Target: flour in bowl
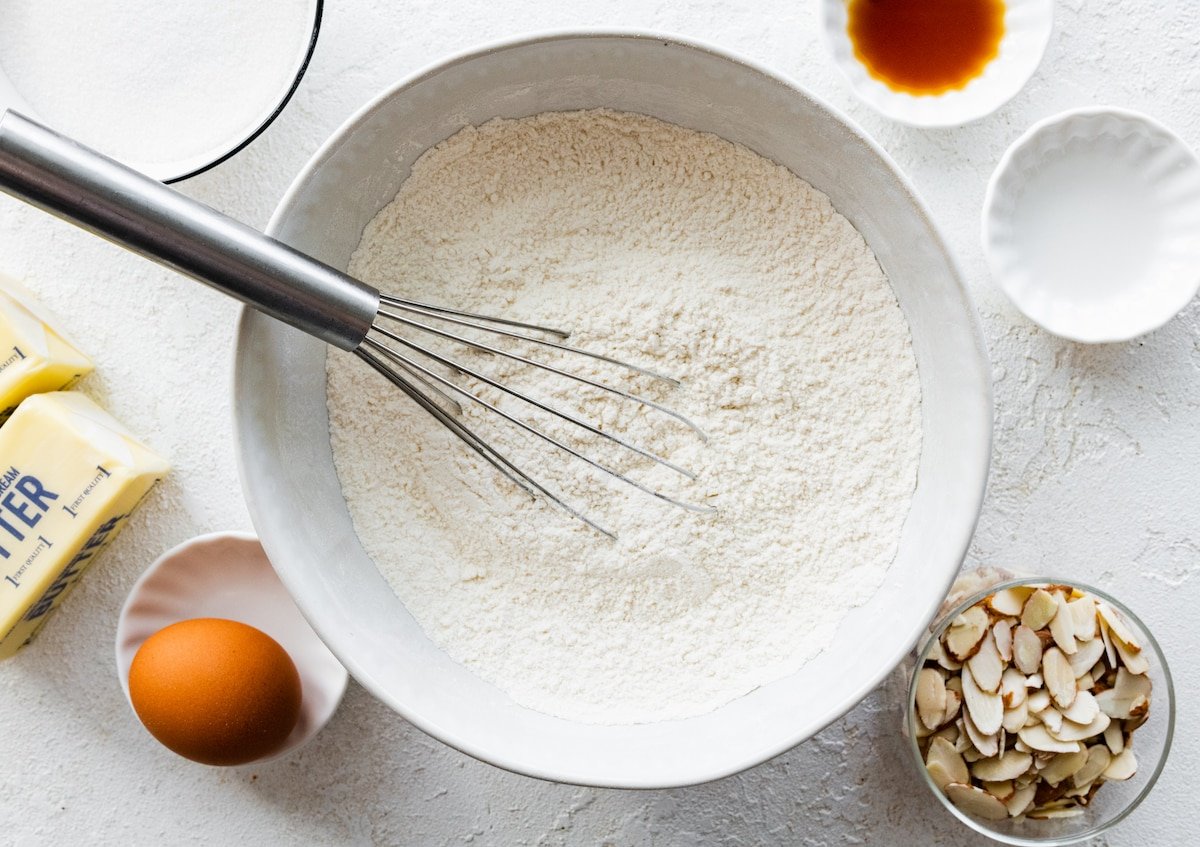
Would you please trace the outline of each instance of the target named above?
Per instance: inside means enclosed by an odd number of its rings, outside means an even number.
[[[671,374],[685,383],[675,390],[578,358],[565,362],[572,370],[634,387],[688,415],[708,432],[708,442],[650,410],[493,357],[471,357],[480,368],[541,397],[561,402],[698,473],[694,483],[643,461],[622,465],[653,485],[720,510],[714,517],[686,512],[622,487],[497,424],[490,413],[463,402],[463,420],[503,446],[510,457],[620,534],[613,543],[546,503],[530,500],[383,379],[349,355],[330,353],[328,375],[333,454],[352,518],[365,548],[428,636],[454,658],[528,707],[585,723],[631,723],[695,716],[797,670],[829,643],[845,613],[874,594],[894,556],[915,485],[921,440],[919,383],[909,330],[886,277],[861,236],[822,194],[784,168],[722,139],[637,115],[591,111],[547,114],[468,127],[422,156],[392,203],[368,226],[351,264],[352,273],[392,294],[571,329],[571,342]]]

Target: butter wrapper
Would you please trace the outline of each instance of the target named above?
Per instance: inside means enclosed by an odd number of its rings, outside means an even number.
[[[10,416],[21,401],[32,395],[66,388],[93,369],[93,363],[55,327],[53,318],[26,289],[13,279],[0,274],[0,425]]]
[[[91,400],[76,391],[37,394],[23,401],[0,431],[0,661],[10,657],[33,638],[87,568],[118,533],[136,506],[168,471],[170,466]]]

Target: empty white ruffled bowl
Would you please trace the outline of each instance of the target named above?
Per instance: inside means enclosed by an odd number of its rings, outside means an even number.
[[[1186,306],[1200,288],[1200,159],[1178,136],[1151,118],[1135,112],[1111,108],[1090,108],[1066,112],[1034,125],[1006,151],[990,181],[983,208],[983,244],[993,278],[1020,311],[1049,332],[1081,343],[1122,342],[1159,328]]]
[[[917,127],[954,127],[980,119],[994,112],[1014,97],[1032,77],[1042,60],[1053,29],[1053,0],[1005,0],[1004,29],[996,57],[990,60],[979,75],[967,81],[963,87],[934,94],[916,94],[894,89],[874,75],[856,51],[849,34],[849,10],[852,0],[819,0],[825,42],[835,62],[859,98],[890,119]]]

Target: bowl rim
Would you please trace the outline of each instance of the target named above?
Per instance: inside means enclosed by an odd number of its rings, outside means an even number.
[[[768,761],[802,743],[848,713],[891,674],[938,611],[962,564],[978,523],[989,475],[994,434],[994,404],[990,361],[979,318],[958,259],[949,248],[940,228],[910,179],[887,152],[848,115],[791,78],[741,54],[689,36],[634,27],[578,27],[541,30],[474,45],[427,64],[398,80],[358,108],[330,134],[293,179],[268,222],[266,233],[273,234],[283,225],[286,210],[297,200],[305,183],[342,147],[346,134],[397,94],[449,68],[494,53],[545,43],[586,39],[631,39],[687,48],[735,64],[826,110],[881,161],[932,234],[931,245],[948,266],[969,320],[965,328],[976,350],[977,382],[983,389],[977,401],[989,410],[978,446],[977,491],[969,502],[974,518],[958,535],[954,567],[941,578],[942,592],[930,595],[928,606],[909,632],[896,640],[890,659],[857,686],[850,697],[825,709],[817,720],[780,736],[775,743],[731,757],[722,765],[671,778],[613,778],[588,776],[585,768],[532,766],[494,754],[470,739],[448,732],[435,721],[415,712],[380,688],[334,633],[326,644],[353,677],[371,694],[423,732],[458,751],[509,772],[553,782],[624,789],[658,789],[696,785],[727,777]],[[262,516],[245,456],[245,442],[240,429],[239,398],[243,392],[237,362],[258,317],[251,307],[242,307],[238,320],[232,384],[235,447],[241,485],[251,517],[257,526]],[[301,612],[324,640],[326,628],[303,608]],[[293,575],[283,568],[279,576],[291,592]],[[269,539],[263,537],[264,546],[270,547]]]
[[[907,757],[918,771],[922,782],[952,815],[974,831],[1000,842],[1018,847],[1060,847],[1080,842],[1103,834],[1124,820],[1138,808],[1152,790],[1165,767],[1172,745],[1176,720],[1175,694],[1174,683],[1165,654],[1151,631],[1142,620],[1122,602],[1103,590],[1081,581],[1052,575],[1016,577],[1002,580],[972,593],[959,602],[937,621],[923,641],[919,642],[904,701]],[[1154,655],[1164,679],[1167,721],[1162,753],[1144,786],[1128,804],[1110,820],[1093,826],[1079,834],[1050,836],[1045,838],[1027,838],[994,831],[985,824],[962,811],[935,785],[924,766],[915,732],[917,679],[934,644],[957,617],[995,592],[1011,587],[1031,585],[1041,587],[1056,585],[1069,586],[1089,594],[1115,607],[1116,611],[1128,618],[1144,636]]]
[[[894,108],[871,99],[851,75],[846,62],[840,60],[834,39],[844,35],[848,43],[849,36],[834,28],[830,16],[831,5],[848,3],[848,0],[817,0],[819,7],[821,37],[828,56],[857,98],[885,118],[907,126],[922,129],[946,129],[964,126],[982,120],[1007,105],[1025,88],[1041,66],[1055,30],[1054,0],[1031,0],[1040,4],[1040,10],[1046,17],[1046,26],[1037,46],[1037,58],[1025,69],[1010,75],[1010,86],[1005,87],[1003,96],[987,100],[980,99],[975,108],[963,108],[960,114],[940,118],[937,111],[923,117],[899,108]],[[943,95],[918,95],[889,89],[892,104],[901,104],[927,96],[934,100]],[[851,61],[860,64],[851,51]],[[1001,45],[1007,36],[1007,31],[1001,39]]]
[[[227,161],[245,149],[267,130],[282,113],[297,91],[307,71],[313,57],[322,25],[324,10],[324,0],[314,0],[312,25],[305,51],[288,87],[273,109],[260,123],[225,152],[205,164],[200,165],[181,175],[168,177],[161,180],[164,184],[178,183],[206,172]]]
[[[1153,320],[1119,333],[1087,332],[1081,328],[1051,327],[1027,311],[1023,298],[1015,294],[1008,275],[1002,272],[995,247],[995,205],[1001,190],[1000,184],[1013,167],[1014,159],[1038,141],[1039,137],[1073,121],[1110,117],[1123,122],[1140,125],[1163,137],[1200,168],[1200,154],[1172,129],[1156,119],[1138,110],[1115,106],[1099,105],[1068,109],[1041,119],[1029,127],[1005,150],[988,180],[981,211],[981,237],[983,250],[991,278],[1020,313],[1048,333],[1078,343],[1097,344],[1126,342],[1162,328],[1179,314],[1200,290],[1200,270],[1195,274],[1194,283],[1188,287],[1180,286],[1180,299],[1172,302],[1163,297],[1163,303],[1170,303],[1171,309]]]
[[[209,171],[233,157],[245,149],[263,133],[282,113],[300,86],[314,55],[323,20],[325,0],[309,0],[311,8],[311,22],[305,47],[299,63],[292,69],[290,81],[280,98],[276,101],[268,114],[256,125],[251,125],[249,129],[240,130],[223,143],[213,148],[223,151],[213,158],[192,166],[181,174],[168,173],[167,177],[149,174],[165,184],[175,184]],[[0,66],[0,84],[6,87],[18,99],[8,107],[37,118],[37,111],[8,79]],[[191,157],[192,162],[199,157]],[[166,162],[167,167],[173,162]]]

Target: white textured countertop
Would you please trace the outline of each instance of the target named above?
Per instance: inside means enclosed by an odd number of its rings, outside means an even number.
[[[111,655],[117,612],[134,579],[162,550],[200,532],[250,527],[238,487],[229,423],[228,381],[235,307],[230,301],[0,196],[0,269],[26,280],[98,361],[99,371],[81,386],[172,460],[176,468],[32,646],[0,669],[0,843],[24,845],[102,843],[516,845],[981,845],[916,785],[891,742],[896,718],[879,692],[810,742],[746,773],[697,788],[644,793],[550,785],[503,772],[451,750],[412,728],[353,684],[332,724],[300,754],[260,768],[210,769],[173,757],[141,730],[120,693]],[[736,4],[707,0],[510,1],[327,0],[323,30],[309,74],[283,117],[243,154],[185,185],[186,191],[258,227],[317,145],[361,103],[414,69],[473,44],[538,28],[594,25],[647,27],[686,34],[745,53],[800,81],[859,121],[914,179],[961,261],[983,320],[994,366],[997,428],[990,489],[969,561],[1056,573],[1107,585],[1147,621],[1172,661],[1181,708],[1173,755],[1153,796],[1102,843],[1110,845],[1193,845],[1200,753],[1200,675],[1191,665],[1200,578],[1200,305],[1139,342],[1092,348],[1063,343],[1035,329],[1010,307],[988,280],[977,236],[985,181],[1005,147],[1035,120],[1076,105],[1113,104],[1147,111],[1200,147],[1200,4],[1187,0],[1059,0],[1054,38],[1038,75],[1006,109],[962,130],[922,131],[892,125],[856,102],[820,46],[814,0],[773,0]]]

